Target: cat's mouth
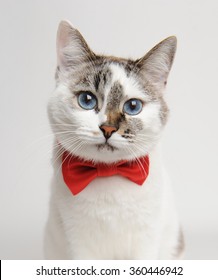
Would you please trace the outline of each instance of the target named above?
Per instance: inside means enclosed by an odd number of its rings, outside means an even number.
[[[99,151],[103,150],[112,151],[112,152],[116,150],[117,150],[119,149],[111,145],[106,142],[107,143],[102,144],[98,144],[97,147]]]

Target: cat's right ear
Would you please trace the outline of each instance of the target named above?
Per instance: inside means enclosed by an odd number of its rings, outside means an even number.
[[[75,68],[78,64],[94,58],[95,54],[91,51],[86,42],[78,30],[73,27],[70,22],[66,21],[61,21],[58,28],[57,35],[57,59],[58,67],[61,69]]]

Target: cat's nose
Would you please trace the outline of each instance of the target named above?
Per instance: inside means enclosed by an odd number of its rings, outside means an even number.
[[[115,126],[109,125],[101,125],[100,128],[104,135],[106,139],[110,138],[113,133],[117,131],[117,128]]]

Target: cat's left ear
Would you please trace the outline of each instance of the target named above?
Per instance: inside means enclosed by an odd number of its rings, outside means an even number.
[[[136,65],[139,69],[140,73],[153,84],[155,84],[160,90],[164,89],[165,86],[167,82],[168,75],[170,71],[174,58],[176,50],[177,42],[176,36],[172,36],[162,41],[153,48],[143,57],[137,61],[136,60]]]
[[[78,30],[73,27],[70,22],[66,21],[61,21],[58,28],[57,35],[57,41],[56,39],[57,47],[57,57],[58,67],[64,69],[77,67],[78,66],[82,63],[92,59],[96,56],[95,55],[90,49],[88,45],[83,37]]]

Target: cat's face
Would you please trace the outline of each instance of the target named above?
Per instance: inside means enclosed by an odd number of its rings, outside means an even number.
[[[125,159],[129,160],[145,156],[156,144],[166,122],[168,110],[162,95],[173,59],[176,46],[176,39],[171,37],[162,42],[141,59],[136,61],[95,55],[89,48],[79,32],[66,22],[62,22],[59,27],[57,40],[58,54],[57,87],[49,103],[48,111],[51,125],[60,146],[77,156],[89,160],[104,162],[113,162]]]

